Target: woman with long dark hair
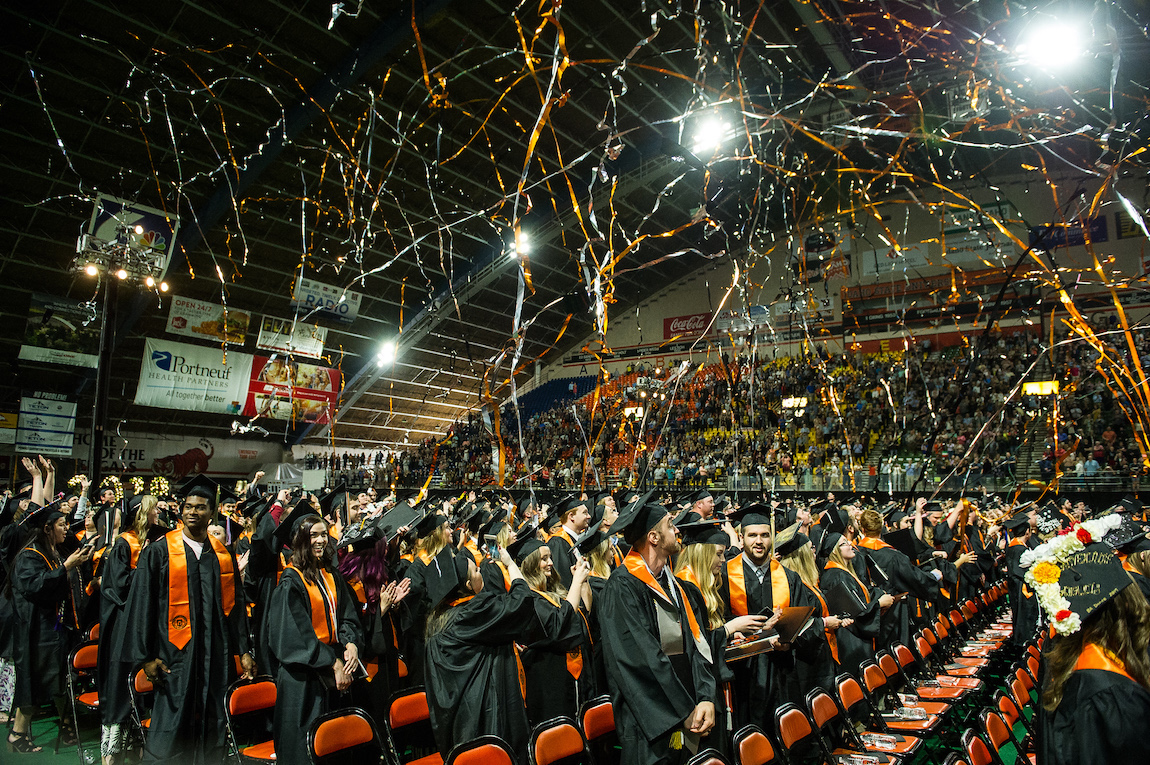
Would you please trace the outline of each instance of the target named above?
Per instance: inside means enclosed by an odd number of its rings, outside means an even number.
[[[336,706],[336,696],[350,687],[353,678],[361,672],[359,648],[363,643],[363,633],[357,612],[356,600],[340,573],[328,564],[330,540],[327,523],[317,514],[309,514],[297,519],[294,512],[282,521],[291,524],[291,557],[269,602],[267,639],[277,690],[273,732],[278,764],[304,765],[309,761],[306,749],[306,731],[313,720]]]
[[[24,520],[30,538],[11,563],[11,581],[16,622],[15,649],[16,683],[14,699],[15,720],[7,739],[10,751],[24,753],[40,751],[32,742],[29,732],[34,709],[50,701],[54,702],[60,715],[59,738],[61,745],[75,745],[76,729],[66,703],[66,659],[79,631],[78,612],[83,602],[77,568],[91,558],[93,547],[81,547],[62,561],[56,547],[68,536],[68,519],[52,504],[30,513]]]
[[[823,539],[824,550],[829,550],[820,581],[821,590],[826,594],[840,588],[861,610],[853,616],[853,622],[836,632],[840,666],[843,671],[856,675],[863,661],[873,661],[875,657],[874,641],[879,631],[880,618],[883,610],[894,605],[894,597],[862,579],[855,568],[854,561],[858,552],[848,538],[837,533],[832,533]]]
[[[158,520],[157,498],[150,495],[138,495],[128,502],[128,509],[131,514],[131,527],[119,535],[104,558],[100,581],[100,621],[102,638],[99,642],[97,670],[102,725],[101,736],[101,754],[105,765],[118,761],[123,751],[124,735],[123,724],[131,713],[131,700],[127,685],[127,677],[133,668],[131,664],[122,660],[123,630],[134,628],[122,623],[120,617],[127,602],[132,578],[142,551],[148,544],[148,533]]]
[[[1084,523],[1022,555],[1020,563],[1027,568],[1026,579],[1049,620],[1053,633],[1044,654],[1039,731],[1039,761],[1047,765],[1068,765],[1088,762],[1094,765],[1115,765],[1148,761],[1144,727],[1150,716],[1150,663],[1146,654],[1150,635],[1150,604],[1108,547],[1093,540],[1100,539],[1114,523],[1101,519]]]

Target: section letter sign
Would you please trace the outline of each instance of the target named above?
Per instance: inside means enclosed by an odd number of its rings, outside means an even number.
[[[297,314],[303,314],[307,322],[321,317],[347,324],[353,323],[358,314],[363,295],[339,287],[300,277],[296,283],[291,304]]]
[[[38,392],[21,400],[15,446],[17,453],[26,453],[67,457],[71,456],[75,427],[77,405],[63,394]]]
[[[146,343],[136,395],[135,403],[149,406],[228,414],[238,414],[242,408],[253,363],[253,355],[236,352],[223,353],[220,349],[148,338]]]
[[[257,356],[253,365],[247,398],[243,414],[248,417],[265,417],[284,420],[293,419],[310,423],[327,424],[337,404],[341,385],[341,374],[339,370],[308,364],[290,363],[283,358]]]
[[[243,346],[251,319],[250,313],[228,308],[225,312],[225,307],[220,304],[173,296],[171,300],[168,320],[166,331],[173,334],[207,340],[222,342],[226,340],[229,344]]]

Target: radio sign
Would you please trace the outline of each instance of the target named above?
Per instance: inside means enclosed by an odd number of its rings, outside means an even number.
[[[704,334],[711,322],[712,314],[709,312],[697,314],[664,318],[664,339],[669,340],[676,337],[694,337]]]
[[[297,314],[303,314],[306,322],[319,318],[325,318],[345,324],[352,324],[357,317],[363,295],[339,287],[308,279],[301,278],[297,281],[296,288],[292,297],[291,305]]]

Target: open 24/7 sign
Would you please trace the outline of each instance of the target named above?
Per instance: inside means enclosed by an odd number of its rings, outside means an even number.
[[[353,323],[358,314],[362,295],[343,288],[308,279],[300,278],[296,284],[291,304],[297,314],[304,314],[306,322],[322,318],[333,320],[346,324]]]

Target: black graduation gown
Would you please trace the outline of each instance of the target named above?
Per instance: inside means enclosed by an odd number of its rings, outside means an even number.
[[[858,582],[849,573],[837,568],[825,568],[821,574],[820,585],[824,593],[839,585],[855,596],[860,604],[865,604],[865,610],[852,618],[854,622],[848,627],[840,629],[836,633],[839,656],[839,663],[843,671],[859,677],[859,667],[863,661],[873,661],[875,657],[874,640],[879,635],[881,608],[878,601],[883,593],[883,589],[876,587],[868,587],[868,592],[864,593]]]
[[[601,624],[609,684],[617,731],[622,748],[621,765],[648,765],[685,759],[689,750],[669,750],[672,735],[683,728],[683,723],[698,704],[705,701],[716,702],[718,691],[714,665],[696,647],[682,606],[673,607],[653,592],[624,566],[620,566],[610,575],[601,602]],[[672,659],[664,652],[660,637],[657,608],[678,622],[682,628],[684,653]],[[696,616],[705,628],[705,611],[695,610]],[[700,748],[711,743],[704,738]]]
[[[542,637],[532,590],[521,580],[515,580],[509,591],[483,589],[478,595],[452,608],[445,626],[427,640],[426,689],[431,721],[438,750],[445,758],[455,744],[487,734],[498,735],[510,744],[519,762],[525,762],[530,731],[519,681],[519,672],[514,643],[526,644]]]
[[[1064,687],[1063,699],[1056,709],[1041,716],[1038,734],[1040,751],[1038,761],[1044,765],[1134,765],[1150,762],[1150,749],[1146,744],[1144,727],[1150,716],[1150,692],[1137,683],[1117,673],[1099,669],[1081,669],[1073,672]]]
[[[142,553],[133,577],[122,623],[133,625],[133,629],[125,629],[124,653],[135,666],[158,657],[170,670],[156,685],[152,715],[145,746],[144,762],[214,763],[222,759],[227,740],[223,704],[224,691],[235,674],[233,656],[249,653],[251,649],[242,583],[235,576],[235,605],[228,616],[224,614],[220,564],[208,540],[199,560],[184,540],[192,637],[182,649],[168,640],[169,554],[165,538],[149,545]],[[233,571],[238,569],[232,556]]]
[[[825,630],[822,606],[812,588],[803,583],[804,587],[813,599],[815,608],[813,623],[799,637],[793,650],[795,661],[795,674],[800,692],[804,695],[812,688],[819,687],[830,690],[834,687],[834,679],[838,673],[838,667]]]
[[[934,577],[915,567],[905,554],[893,548],[885,547],[877,550],[864,548],[871,578],[886,591],[893,594],[908,593],[912,596],[930,602],[936,602],[940,597],[939,583]],[[912,604],[906,599],[896,603],[881,616],[879,632],[876,641],[877,648],[884,648],[895,643],[911,645],[911,628]]]
[[[716,715],[715,726],[706,741],[706,746],[715,748],[727,757],[729,761],[733,761],[733,755],[731,735],[734,723],[733,718],[733,710],[729,707],[724,687],[734,679],[734,673],[725,661],[725,652],[729,642],[729,637],[723,625],[711,630],[707,625],[707,610],[705,598],[697,586],[692,582],[680,579],[680,583],[685,591],[710,645],[716,683]]]
[[[5,505],[5,511],[0,511],[0,517],[6,518],[8,522],[0,530],[0,658],[10,660],[14,658],[15,624],[16,617],[9,584],[11,577],[11,565],[22,544],[24,536],[23,530],[11,518],[6,512],[8,505]],[[5,501],[14,505],[14,500],[9,499]]]
[[[823,639],[821,618],[816,618],[816,624],[812,624],[786,652],[778,650],[744,659],[737,660],[732,668],[736,678],[732,684],[735,730],[751,722],[769,731],[774,724],[773,714],[776,707],[788,701],[803,705],[806,689],[801,684],[797,673],[795,651],[810,648],[816,639]],[[746,591],[748,612],[752,614],[769,614],[774,609],[773,592],[770,575],[761,584],[744,555],[741,560]],[[790,607],[814,606],[816,617],[821,617],[818,600],[795,572],[779,567],[787,578]],[[736,615],[732,609],[729,582],[725,575],[720,590],[725,609],[724,619],[728,621]]]
[[[552,595],[558,605],[539,593],[534,593],[536,614],[545,635],[528,645],[521,655],[527,686],[526,702],[528,719],[532,727],[556,716],[566,716],[577,718],[580,704],[596,695],[591,657],[589,626],[584,613],[565,600]],[[568,651],[578,651],[582,663],[577,680],[567,667]]]
[[[254,631],[253,636],[254,657],[259,667],[264,668],[270,666],[270,658],[267,653],[266,624],[267,609],[283,568],[282,545],[273,535],[278,523],[270,511],[263,514],[250,541],[248,564],[245,571],[245,590],[251,604],[251,625]]]
[[[42,549],[34,543],[22,549],[16,556],[12,566],[13,604],[15,615],[13,653],[16,677],[13,705],[18,708],[40,705],[66,693],[66,667],[69,650],[77,643],[76,603],[80,602],[78,574],[74,571],[69,572],[51,551]]]
[[[1005,555],[1007,571],[1008,596],[1012,614],[1012,643],[1020,645],[1033,637],[1038,626],[1039,608],[1037,598],[1031,588],[1024,581],[1026,570],[1020,563],[1021,556],[1031,548],[1024,544],[1012,544],[1007,547]]]
[[[126,627],[121,618],[128,599],[133,572],[130,543],[118,536],[104,558],[101,578],[100,621],[102,638],[98,645],[97,674],[102,722],[106,725],[122,723],[129,719],[131,712],[131,698],[128,688],[128,678],[134,667],[126,661],[122,649]]]
[[[431,610],[431,604],[429,599],[427,569],[429,564],[423,562],[419,557],[415,557],[406,568],[405,575],[410,581],[410,590],[406,599],[408,608],[401,623],[401,646],[412,684],[421,685],[425,683],[425,668],[426,656],[425,637],[428,614]]]
[[[332,667],[337,658],[342,658],[346,643],[354,643],[362,655],[365,651],[363,633],[356,607],[358,602],[338,571],[327,569],[333,576],[336,588],[336,628],[335,643],[323,643],[316,636],[312,622],[310,601],[304,582],[295,570],[287,569],[283,573],[267,607],[268,644],[277,691],[273,728],[277,762],[286,765],[307,765],[310,761],[306,746],[306,733],[312,721],[339,704]]]
[[[600,623],[600,606],[604,590],[608,581],[607,577],[592,575],[587,578],[592,592],[592,607],[588,616],[591,644],[591,661],[597,692],[602,694],[607,692],[608,686],[605,655],[603,650],[602,631]]]
[[[573,576],[572,569],[576,562],[573,544],[566,537],[567,532],[563,531],[552,536],[547,540],[547,546],[551,551],[553,566],[565,588],[570,588]]]

